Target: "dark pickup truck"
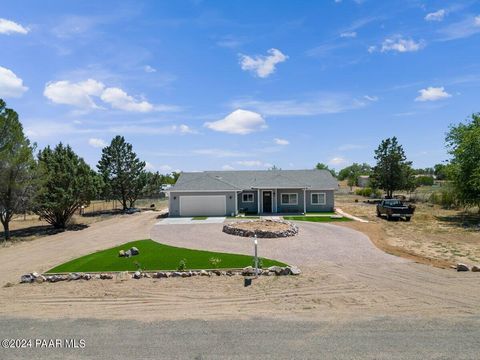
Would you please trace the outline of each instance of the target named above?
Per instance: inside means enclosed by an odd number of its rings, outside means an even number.
[[[413,215],[415,210],[415,206],[411,205],[405,205],[402,201],[395,199],[384,199],[377,205],[376,209],[378,218],[382,216],[382,215],[386,215],[388,220],[396,218],[403,218],[407,221],[409,221]]]

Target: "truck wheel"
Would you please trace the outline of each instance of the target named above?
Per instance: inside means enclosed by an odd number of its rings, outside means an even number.
[[[381,217],[381,213],[377,210],[377,217]]]
[[[409,222],[411,219],[411,217],[406,217],[406,221]]]
[[[390,221],[392,220],[392,216],[388,214],[387,216],[387,220]]]

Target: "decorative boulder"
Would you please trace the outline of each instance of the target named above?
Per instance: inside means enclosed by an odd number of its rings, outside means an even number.
[[[128,258],[132,256],[132,254],[131,249],[126,251],[125,250],[125,255],[124,256]]]
[[[124,250],[120,250],[118,255],[120,256],[118,257],[125,257],[125,251]]]
[[[103,273],[101,274],[100,275],[100,279],[104,280],[113,279],[113,275],[104,273]]]
[[[299,275],[301,274],[301,270],[297,267],[295,266],[292,266],[288,267],[290,270],[290,274],[293,275]]]
[[[268,271],[273,272],[277,275],[282,275],[283,271],[283,269],[281,267],[277,266],[272,266],[268,268]]]
[[[116,275],[116,281],[125,281],[130,279],[130,277],[127,271],[122,271],[124,272],[118,272]]]
[[[200,270],[200,276],[210,276],[210,275],[207,271],[203,270]]]
[[[21,278],[20,282],[23,283],[32,283],[34,281],[34,277],[30,274],[24,274],[26,275],[22,275]]]
[[[139,253],[139,252],[138,248],[134,247],[133,246],[130,250],[130,252],[132,256],[140,254]]]
[[[457,271],[468,271],[470,270],[468,266],[467,265],[462,263],[458,263],[456,267]]]
[[[35,282],[38,283],[42,283],[46,281],[46,279],[43,275],[39,275],[39,276],[35,278]]]
[[[81,279],[81,275],[77,273],[70,273],[68,276],[68,280],[72,281]]]
[[[142,276],[140,271],[136,271],[133,276],[133,278],[138,279],[140,279]]]
[[[471,269],[472,272],[480,272],[480,265],[473,265]]]
[[[251,276],[255,275],[255,271],[252,266],[247,266],[249,267],[245,267],[242,271],[242,275],[245,276]]]

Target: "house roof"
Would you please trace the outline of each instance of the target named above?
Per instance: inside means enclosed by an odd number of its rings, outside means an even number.
[[[169,191],[234,191],[264,188],[301,188],[323,190],[334,190],[338,189],[338,183],[328,170],[318,170],[273,170],[251,171],[215,171],[193,172],[182,172],[176,183]]]

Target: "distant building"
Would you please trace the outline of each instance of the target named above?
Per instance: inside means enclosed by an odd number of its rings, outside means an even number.
[[[370,176],[368,175],[362,175],[360,176],[359,177],[357,183],[358,186],[364,188],[369,186],[370,182]]]

